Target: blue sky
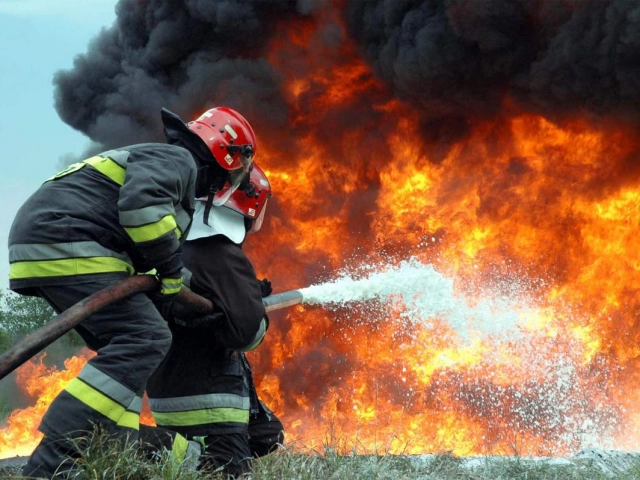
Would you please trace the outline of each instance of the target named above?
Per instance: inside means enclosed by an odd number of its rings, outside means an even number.
[[[8,231],[18,209],[33,191],[58,168],[61,157],[69,155],[80,155],[90,143],[88,138],[62,122],[54,108],[52,79],[55,71],[72,68],[74,56],[85,52],[90,40],[104,27],[110,26],[115,18],[114,8],[118,0],[0,0],[0,143],[2,150],[0,181],[0,241],[3,254],[0,264],[0,290],[8,289],[8,264],[7,245]]]

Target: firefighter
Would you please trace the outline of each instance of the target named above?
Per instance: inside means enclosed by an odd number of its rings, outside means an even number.
[[[199,440],[204,446],[199,468],[211,470],[219,469],[231,476],[237,476],[249,471],[251,457],[266,455],[283,442],[284,435],[282,423],[257,397],[250,366],[243,351],[254,350],[262,341],[269,322],[261,299],[272,292],[269,280],[258,281],[254,268],[242,249],[246,233],[256,233],[262,225],[271,191],[269,183],[262,170],[254,163],[248,185],[241,186],[222,207],[213,207],[205,216],[206,202],[198,200],[192,228],[184,245],[185,283],[195,292],[212,300],[215,312],[203,317],[196,317],[175,304],[170,324],[174,338],[169,352],[149,381],[147,389],[151,411],[158,426],[177,432],[192,441]]]
[[[148,378],[169,350],[171,333],[159,310],[169,307],[182,285],[181,244],[191,225],[196,196],[206,195],[206,208],[224,203],[248,175],[256,147],[255,134],[246,119],[231,108],[212,108],[187,125],[174,113],[162,108],[161,117],[168,143],[138,144],[104,152],[68,167],[47,180],[19,209],[9,234],[10,288],[17,293],[42,297],[59,313],[94,293],[134,274],[155,269],[159,287],[152,295],[137,294],[108,306],[80,323],[76,329],[88,347],[98,353],[52,402],[39,427],[44,436],[24,467],[23,474],[31,478],[69,476],[74,469],[73,461],[79,452],[79,440],[95,428],[124,442],[138,439],[141,400]]]

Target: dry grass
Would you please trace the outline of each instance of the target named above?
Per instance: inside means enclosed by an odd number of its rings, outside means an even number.
[[[283,447],[272,455],[254,460],[252,474],[244,477],[256,480],[316,480],[320,479],[353,480],[389,479],[400,480],[608,480],[640,480],[640,460],[634,459],[627,461],[624,468],[614,472],[608,471],[596,462],[588,459],[574,460],[534,460],[516,457],[487,457],[474,459],[460,458],[447,454],[416,456],[390,455],[367,455],[354,452],[348,455],[338,454],[335,449],[328,445],[320,451],[301,448]],[[153,462],[143,458],[136,448],[119,446],[101,438],[91,438],[78,461],[79,474],[76,478],[86,480],[211,480],[227,478],[221,474],[204,474],[187,465],[175,464],[166,452]],[[0,466],[0,479],[15,480],[22,478],[19,474],[19,462],[4,461]]]

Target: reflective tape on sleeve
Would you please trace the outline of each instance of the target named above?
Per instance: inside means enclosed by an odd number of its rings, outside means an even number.
[[[182,277],[171,278],[161,277],[161,294],[166,295],[172,295],[177,294],[181,290],[182,286]]]
[[[169,215],[174,215],[174,206],[170,203],[164,203],[133,210],[119,211],[119,218],[120,222],[123,227],[137,227],[155,223]]]
[[[136,243],[141,243],[154,240],[172,231],[176,231],[177,224],[173,215],[167,215],[158,221],[153,223],[138,227],[124,227],[125,230],[132,240]]]
[[[254,339],[250,345],[243,349],[245,351],[250,351],[256,349],[262,342],[266,334],[267,324],[263,317],[260,324],[259,329],[254,338]]]
[[[126,169],[110,158],[98,156],[93,156],[83,162],[90,165],[107,177],[120,186],[124,184]]]

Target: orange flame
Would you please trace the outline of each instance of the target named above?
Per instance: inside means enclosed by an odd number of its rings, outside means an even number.
[[[48,366],[44,363],[45,353],[25,363],[16,370],[16,382],[21,392],[36,402],[33,406],[14,410],[5,421],[6,426],[0,428],[0,459],[18,456],[29,456],[43,436],[38,430],[40,420],[53,400],[65,387],[69,381],[76,377],[89,359],[93,357],[96,353],[84,348],[79,355],[68,358],[64,362],[64,369],[59,370],[56,366]],[[148,406],[145,400],[140,422],[149,425],[155,425]]]
[[[604,121],[597,125],[578,119],[560,124],[505,103],[503,117],[473,124],[471,131],[458,142],[440,143],[429,138],[415,108],[393,98],[375,78],[348,41],[319,48],[317,39],[328,24],[340,29],[340,21],[328,14],[320,23],[287,24],[271,45],[270,63],[283,73],[290,105],[292,131],[300,133],[295,148],[282,149],[268,141],[258,161],[267,168],[277,200],[259,238],[248,240],[246,248],[259,269],[271,277],[277,289],[299,288],[331,277],[339,269],[361,263],[395,264],[410,257],[437,266],[471,302],[504,295],[516,285],[524,304],[513,311],[519,318],[516,338],[497,328],[491,335],[466,337],[450,317],[426,318],[414,325],[405,322],[402,304],[392,303],[376,309],[360,305],[327,309],[303,306],[273,315],[271,333],[259,351],[251,355],[261,392],[286,422],[288,438],[312,445],[326,441],[328,435],[348,450],[406,453],[449,451],[462,455],[497,453],[560,455],[591,445],[637,448],[638,408],[635,401],[636,363],[640,351],[636,326],[639,258],[634,240],[639,230],[637,169],[632,164],[638,146],[633,128]]]
[[[36,400],[35,404],[29,407],[13,411],[6,420],[6,427],[0,430],[0,458],[7,458],[15,456],[25,456],[29,455],[42,438],[42,434],[37,430],[41,419],[53,399],[80,371],[86,362],[94,353],[87,350],[80,356],[75,356],[65,360],[64,365],[65,369],[61,370],[54,366],[49,367],[43,363],[45,354],[20,366],[16,371],[16,381],[22,392],[32,399]]]

